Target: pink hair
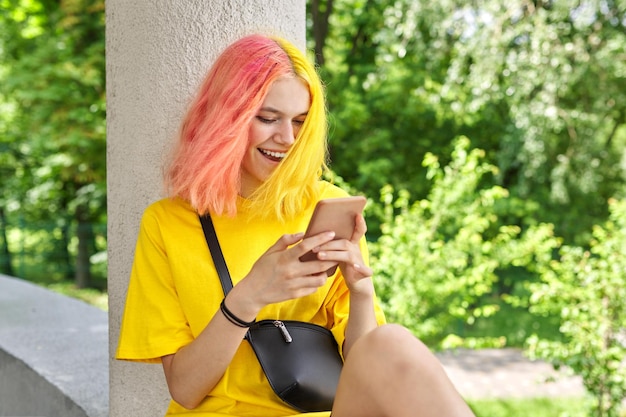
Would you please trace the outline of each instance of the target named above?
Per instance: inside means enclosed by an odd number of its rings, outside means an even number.
[[[292,60],[285,47],[293,54],[295,49],[283,40],[276,40],[260,35],[251,35],[231,44],[218,58],[204,80],[183,121],[179,137],[170,163],[165,173],[165,183],[170,195],[184,198],[200,213],[212,212],[233,215],[237,212],[237,200],[240,187],[240,169],[248,144],[248,134],[251,121],[256,115],[272,83],[280,77],[297,75]],[[305,174],[316,181],[324,164],[326,143],[324,114],[323,133],[314,135],[315,142],[321,142],[322,159],[315,157],[313,175]],[[311,181],[306,181],[303,199],[311,200]],[[311,74],[306,74],[305,80],[311,90]],[[284,202],[275,200],[271,205],[281,207]],[[313,81],[320,82],[315,73]],[[295,207],[291,212],[296,211],[302,207]]]

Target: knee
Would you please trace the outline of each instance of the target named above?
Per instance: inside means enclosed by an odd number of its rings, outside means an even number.
[[[418,340],[408,329],[398,324],[384,324],[371,331],[366,337],[371,338],[373,343],[380,343],[384,345],[387,345],[389,341],[402,343],[408,340]]]
[[[387,324],[377,328],[361,338],[357,342],[350,353],[350,355],[361,359],[363,364],[384,363],[386,369],[392,369],[405,370],[409,368],[419,368],[423,371],[426,371],[433,366],[438,366],[438,362],[436,358],[424,344],[407,329],[401,325],[393,324]]]
[[[361,338],[358,342],[359,345],[363,345],[363,348],[374,351],[380,354],[390,353],[396,350],[408,349],[412,350],[415,349],[419,350],[426,349],[425,345],[406,328],[397,324],[385,324],[380,326]]]

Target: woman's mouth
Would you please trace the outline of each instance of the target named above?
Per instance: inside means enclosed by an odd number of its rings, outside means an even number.
[[[268,159],[269,159],[275,162],[279,162],[283,160],[286,157],[287,153],[285,152],[277,152],[258,148],[259,152]]]

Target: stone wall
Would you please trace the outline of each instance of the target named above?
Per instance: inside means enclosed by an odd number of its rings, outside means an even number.
[[[0,416],[14,416],[107,417],[109,408],[108,371],[108,322],[107,313],[81,301],[58,294],[23,280],[0,275]]]

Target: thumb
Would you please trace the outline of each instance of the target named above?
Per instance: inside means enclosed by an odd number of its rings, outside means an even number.
[[[367,228],[365,220],[362,214],[357,214],[355,220],[355,227],[352,235],[350,241],[354,243],[358,243],[360,240],[365,234],[367,230]]]

